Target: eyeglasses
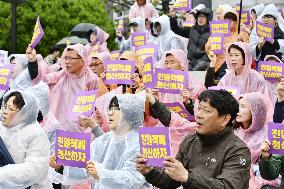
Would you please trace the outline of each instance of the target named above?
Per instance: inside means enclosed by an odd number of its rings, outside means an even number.
[[[97,66],[102,65],[102,63],[101,63],[94,62],[90,64],[90,67],[99,67]]]
[[[75,57],[70,57],[64,56],[66,57],[63,57],[65,61],[72,61],[80,59],[83,59],[81,57],[73,58]]]
[[[10,107],[6,105],[4,105],[3,109],[6,110],[8,110],[10,112],[19,112],[19,110],[15,109],[17,110],[15,110]]]

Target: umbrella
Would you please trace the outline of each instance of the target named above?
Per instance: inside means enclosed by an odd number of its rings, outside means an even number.
[[[79,23],[81,24],[77,24],[71,31],[71,35],[81,37],[87,38],[88,36],[88,32],[92,29],[96,27],[96,25],[95,24],[87,23]]]
[[[66,37],[62,39],[57,43],[56,44],[55,46],[59,48],[64,48],[69,45],[73,45],[78,43],[83,44],[84,44],[84,45],[88,43],[88,40],[84,38],[80,38],[76,36],[72,36],[70,37]]]

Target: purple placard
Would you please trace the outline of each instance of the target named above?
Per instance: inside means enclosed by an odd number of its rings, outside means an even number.
[[[216,21],[210,21],[209,23],[210,27],[210,31],[211,35],[217,36],[215,35],[221,35],[226,36],[226,37],[231,35],[230,28],[230,21],[228,20],[220,20]]]
[[[110,52],[112,60],[116,60],[120,57],[121,53],[121,51],[119,50],[114,50],[116,51],[112,51]]]
[[[69,111],[69,115],[74,116],[84,115],[85,116],[91,116],[94,110],[96,97],[97,95],[97,90],[92,90],[88,91],[81,91],[77,93],[75,98]]]
[[[157,61],[158,49],[157,45],[155,44],[149,43],[151,44],[148,44],[141,46],[135,48],[135,53],[138,54],[138,55],[143,62],[146,58],[151,57],[153,58],[153,61],[154,65],[155,65]]]
[[[139,134],[140,152],[143,156],[143,157],[147,159],[147,163],[146,163],[148,166],[163,167],[163,160],[164,162],[166,157],[171,156],[171,144],[170,133],[169,128],[165,127],[140,127],[139,130]]]
[[[182,89],[188,88],[188,72],[186,71],[174,70],[168,69],[164,69],[156,68],[155,70],[156,84],[155,88],[157,88],[160,92],[176,94],[179,94]]]
[[[155,79],[157,78],[154,75],[154,66],[152,57],[149,57],[144,60],[143,75],[143,84],[148,88],[155,88],[156,84]]]
[[[268,124],[268,139],[271,143],[270,149],[269,152],[271,154],[284,154],[284,124],[279,123],[275,123],[271,122],[269,123]]]
[[[131,37],[131,43],[133,47],[135,47],[142,46],[146,44],[146,35],[148,35],[144,32],[136,32],[132,34]]]
[[[240,3],[237,3],[235,6],[235,9],[239,14],[240,10]]]
[[[8,55],[8,51],[2,50],[0,50],[0,65],[4,65],[6,62]]]
[[[190,21],[182,21],[182,26],[185,27],[191,27],[195,25],[195,23]]]
[[[40,23],[40,20],[38,15],[37,19],[36,24],[34,28],[34,31],[33,36],[31,42],[31,47],[33,48],[37,47],[36,46],[40,41],[44,35],[44,32]]]
[[[250,11],[248,10],[242,10],[241,21],[243,23],[246,25],[249,25],[250,23]]]
[[[240,89],[238,87],[234,86],[211,86],[213,87],[208,87],[208,90],[225,90],[229,92],[235,97],[241,96],[240,95]]]
[[[188,11],[192,9],[192,0],[176,0],[173,6],[175,10],[184,11]]]
[[[220,35],[221,36],[216,35],[212,35],[211,38],[212,41],[211,46],[211,51],[212,51],[216,54],[224,54],[224,36]]]
[[[265,37],[263,38],[267,41],[273,41],[274,37],[274,29],[273,25],[265,24],[261,22],[257,21],[256,22],[256,27],[257,35],[260,37]]]
[[[7,64],[3,65],[0,69],[0,90],[9,90],[10,84],[10,80],[13,72],[14,66],[14,64]]]
[[[189,113],[179,102],[175,102],[173,103],[164,103],[164,105],[172,111],[178,114],[185,119],[186,119],[190,121],[195,121],[195,120],[194,116]]]
[[[123,32],[124,32],[124,18],[120,18],[122,19],[118,19],[117,22],[117,30],[119,30]]]
[[[88,133],[70,132],[61,130],[56,130],[56,143],[55,148],[56,160],[57,164],[67,166],[82,168],[86,168],[86,162],[90,160],[90,149],[91,135],[92,134]]]
[[[105,66],[105,74],[106,76],[104,82],[106,84],[123,84],[134,85],[134,81],[131,79],[131,75],[133,75],[135,71],[135,63],[131,61],[125,60],[112,60],[110,61],[106,61]]]
[[[260,61],[258,65],[257,71],[267,80],[272,81],[279,81],[279,78],[284,75],[284,65],[281,63],[270,61]]]

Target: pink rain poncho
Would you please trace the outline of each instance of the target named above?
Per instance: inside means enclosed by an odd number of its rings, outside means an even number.
[[[223,76],[218,85],[219,86],[235,86],[239,88],[240,90],[240,94],[248,93],[253,92],[259,92],[268,96],[268,88],[265,80],[261,74],[251,68],[252,60],[252,54],[250,46],[248,44],[241,42],[235,42],[231,44],[233,44],[238,46],[242,49],[244,50],[245,55],[245,59],[244,61],[245,65],[243,71],[240,75],[236,76],[235,71],[233,67],[231,61],[230,63],[228,48],[227,50],[226,61],[229,72]]]
[[[150,0],[146,0],[146,4],[143,6],[138,6],[137,2],[135,2],[135,4],[130,7],[129,14],[129,20],[132,20],[134,18],[139,17],[139,16],[145,20],[147,18],[151,20],[153,18],[159,17],[159,15],[157,11],[153,5],[148,1]]]
[[[241,95],[251,107],[251,112],[252,116],[251,120],[251,124],[248,129],[245,130],[241,127],[235,130],[235,134],[245,142],[250,150],[251,154],[252,161],[251,176],[249,185],[249,189],[258,189],[262,186],[266,184],[270,184],[275,185],[277,181],[269,181],[262,179],[260,175],[255,176],[254,171],[254,167],[258,167],[258,160],[260,156],[260,147],[262,143],[267,137],[267,124],[272,121],[273,108],[271,103],[268,97],[258,92],[254,92],[252,93],[248,93]]]
[[[98,53],[105,52],[109,52],[108,48],[107,47],[107,42],[106,42],[110,35],[103,30],[97,26],[96,26],[94,30],[96,31],[96,41],[91,42],[86,45],[87,53],[90,55],[94,55]]]
[[[166,69],[165,62],[166,59],[166,55],[169,54],[173,55],[180,63],[184,71],[187,71],[188,69],[188,63],[187,56],[183,50],[179,49],[173,49],[175,50],[171,50],[164,53],[161,59],[160,66],[158,67],[165,69]],[[188,89],[190,92],[190,98],[194,100],[196,100],[199,94],[205,90],[206,90],[205,86],[197,79],[190,75],[190,72],[188,75]],[[161,96],[160,100],[165,103],[174,102],[178,102],[182,104],[183,106],[183,99],[181,95],[179,94],[162,93]]]
[[[84,46],[80,44],[72,45],[66,47],[61,57],[65,57],[67,49],[73,49],[81,56],[84,61],[84,65],[82,70],[79,76],[66,72],[66,66],[64,58],[61,58],[61,65],[63,69],[59,72],[45,73],[46,69],[41,69],[41,64],[39,63],[38,77],[33,80],[34,83],[42,80],[49,85],[50,91],[49,102],[50,100],[50,113],[53,115],[48,115],[45,121],[48,123],[55,121],[49,120],[56,118],[60,125],[60,129],[76,132],[77,131],[83,131],[83,127],[82,129],[77,122],[76,124],[77,118],[68,116],[68,111],[75,97],[77,92],[90,90],[97,89],[99,84],[99,78],[90,70],[89,65],[90,60],[88,58],[87,52]],[[45,125],[44,127],[46,131],[50,131],[49,125]]]

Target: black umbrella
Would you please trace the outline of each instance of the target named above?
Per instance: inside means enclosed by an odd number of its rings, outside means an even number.
[[[96,25],[95,24],[87,23],[79,23],[81,24],[77,24],[71,31],[71,35],[80,37],[87,38],[88,36],[88,32],[92,29],[96,27]]]
[[[59,48],[64,48],[68,45],[72,45],[77,44],[77,43],[82,44],[84,45],[88,43],[88,40],[84,38],[80,38],[76,36],[72,36],[70,37],[66,37],[62,39],[57,43],[56,44],[55,46]]]

